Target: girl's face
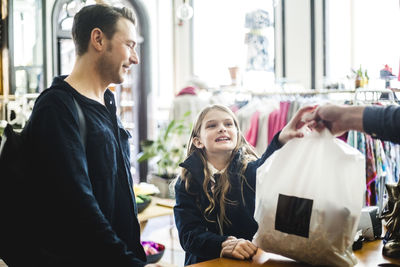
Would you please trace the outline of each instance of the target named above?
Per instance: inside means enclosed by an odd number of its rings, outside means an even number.
[[[236,127],[233,119],[229,113],[216,109],[211,109],[205,116],[201,123],[200,136],[194,138],[194,144],[197,148],[201,149],[205,149],[207,155],[216,154],[222,154],[231,153],[235,148],[237,144],[237,127]]]

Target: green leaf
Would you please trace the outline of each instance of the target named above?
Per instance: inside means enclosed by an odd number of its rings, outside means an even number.
[[[146,161],[157,156],[157,173],[161,176],[175,176],[179,169],[179,165],[183,160],[185,156],[185,152],[186,144],[177,144],[173,142],[185,134],[189,135],[192,125],[193,124],[186,119],[185,118],[190,115],[190,110],[184,114],[183,119],[170,121],[166,127],[160,130],[159,134],[155,140],[143,140],[140,144],[143,151],[138,155],[138,161],[141,162]]]
[[[142,147],[148,147],[152,145],[153,145],[154,141],[152,140],[142,140],[144,141],[140,141],[142,142],[140,143]]]
[[[146,161],[151,158],[155,157],[158,154],[152,153],[146,153],[142,152],[138,154],[138,155],[137,161],[140,163]]]

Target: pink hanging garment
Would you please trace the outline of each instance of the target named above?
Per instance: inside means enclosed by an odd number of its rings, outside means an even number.
[[[286,121],[287,114],[290,106],[290,102],[280,102],[280,108],[278,109],[273,111],[270,115],[268,121],[268,143],[270,143],[277,132],[283,129],[287,122]]]
[[[268,143],[269,145],[273,138],[276,133],[275,130],[275,126],[276,122],[279,118],[279,115],[280,111],[281,110],[277,109],[273,111],[272,111],[269,116],[268,119]]]
[[[281,102],[280,105],[281,109],[280,120],[280,131],[287,123],[287,116],[291,103],[289,102]]]
[[[196,88],[192,86],[189,86],[184,88],[176,95],[179,96],[187,94],[192,95],[197,95],[196,90]]]
[[[259,124],[259,120],[260,112],[258,111],[256,111],[252,116],[251,118],[250,127],[245,136],[245,139],[254,147],[256,146],[257,142],[258,132]]]

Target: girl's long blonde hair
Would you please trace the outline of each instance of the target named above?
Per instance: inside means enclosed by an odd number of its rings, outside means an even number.
[[[206,220],[210,222],[216,222],[210,218],[211,213],[215,210],[217,203],[219,203],[219,214],[217,215],[217,219],[221,234],[223,234],[223,225],[229,225],[231,224],[230,220],[226,217],[226,205],[238,205],[237,201],[233,201],[227,198],[226,196],[230,189],[231,185],[229,179],[229,167],[238,150],[241,149],[240,164],[241,162],[239,174],[241,186],[241,196],[244,203],[243,186],[245,182],[250,187],[244,175],[248,163],[256,159],[257,157],[254,151],[244,138],[240,130],[237,118],[230,109],[222,105],[213,105],[205,108],[200,112],[194,124],[188,144],[187,149],[187,158],[195,152],[200,158],[204,167],[204,181],[202,187],[205,194],[210,203],[203,213]],[[210,177],[211,173],[207,166],[207,161],[206,152],[202,149],[197,148],[193,143],[193,139],[200,136],[201,127],[205,116],[212,110],[219,110],[228,113],[233,119],[237,132],[237,144],[233,151],[229,160],[230,163],[227,169],[222,173],[220,177],[216,182],[212,196],[208,193],[208,187],[211,181]],[[190,173],[183,167],[181,178],[185,183],[186,191],[190,193],[189,189],[192,177]]]

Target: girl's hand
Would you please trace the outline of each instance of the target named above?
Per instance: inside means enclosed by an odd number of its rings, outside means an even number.
[[[313,111],[316,107],[317,106],[307,106],[300,108],[292,119],[287,124],[282,130],[278,138],[279,142],[283,145],[287,143],[290,140],[294,138],[300,138],[304,136],[303,132],[300,130],[303,126],[307,124],[303,119],[303,116],[307,113],[309,113]]]
[[[228,238],[227,240],[222,243],[222,247],[221,256],[239,259],[241,260],[250,259],[255,255],[257,251],[257,247],[253,243],[249,241],[244,239]]]

